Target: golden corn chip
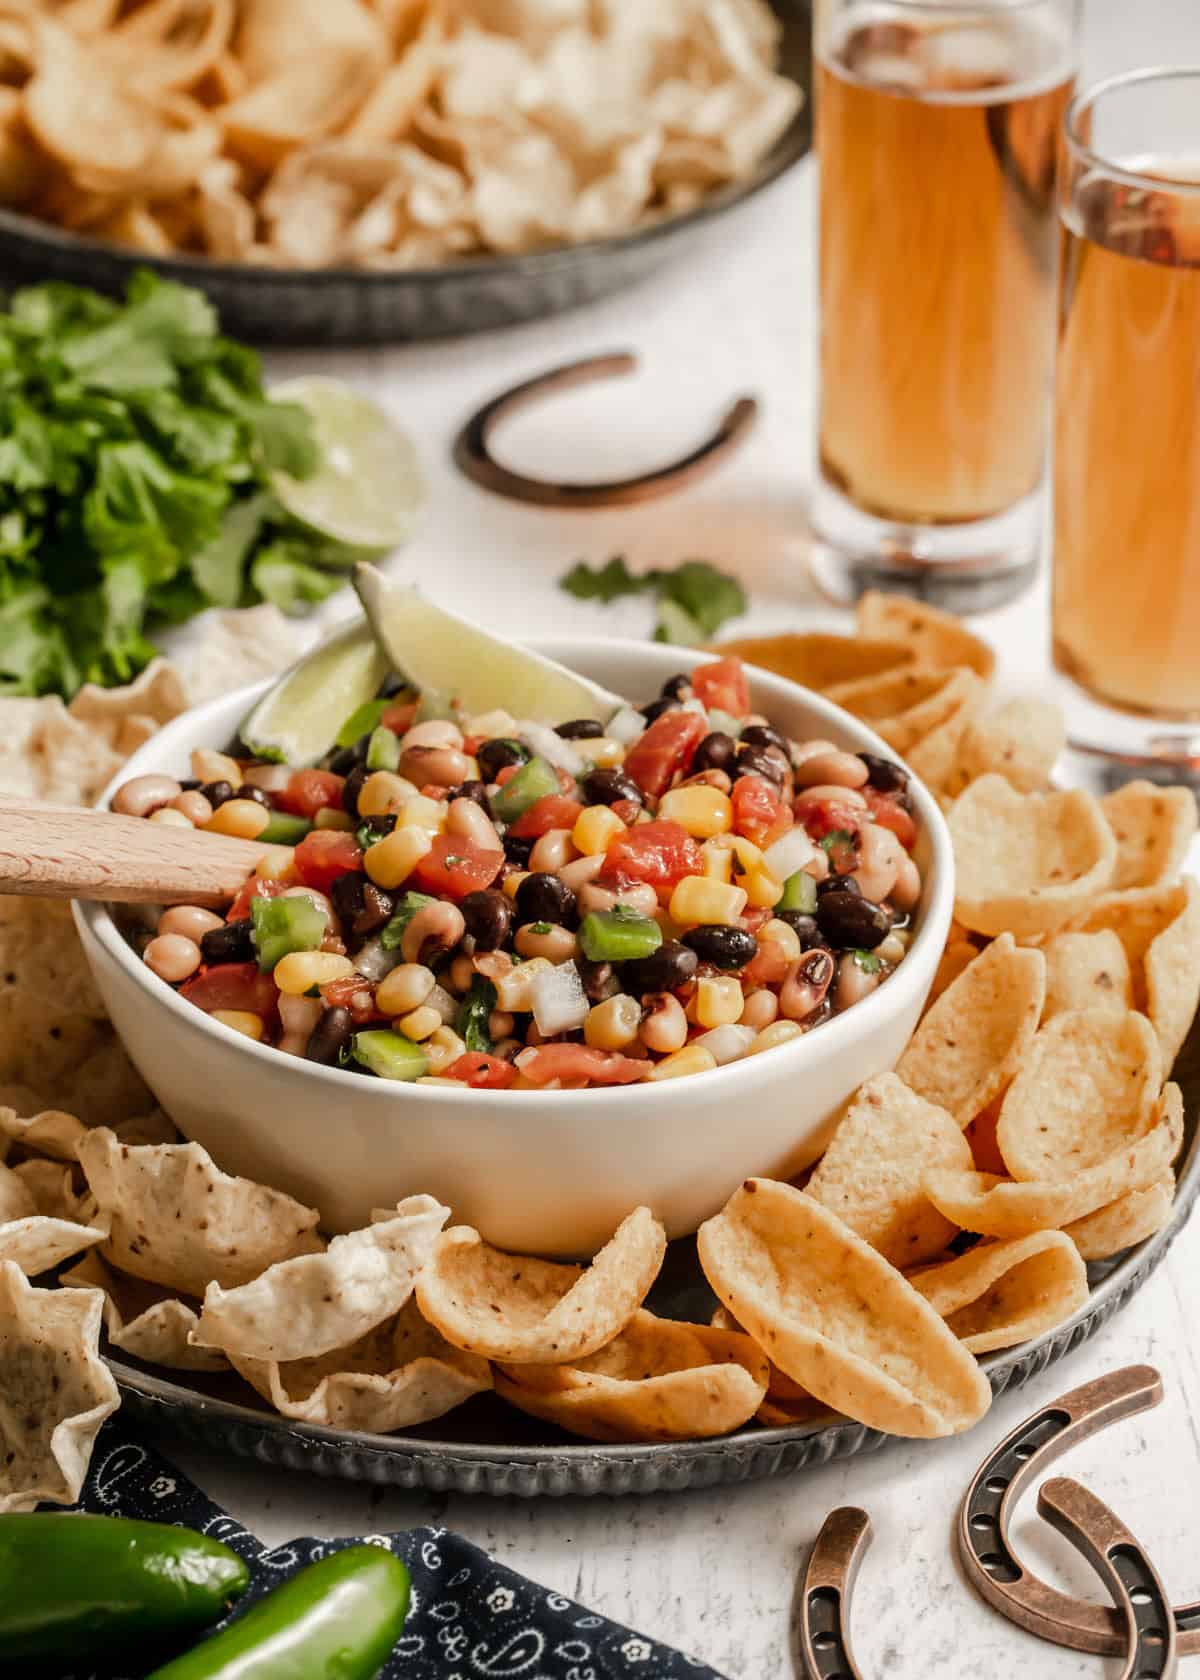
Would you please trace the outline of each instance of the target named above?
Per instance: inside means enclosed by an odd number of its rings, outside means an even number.
[[[1067,1011],[1104,1009],[1120,1014],[1133,1008],[1133,988],[1128,959],[1119,938],[1111,929],[1092,933],[1062,932],[1047,940],[1043,948],[1046,967],[1046,997],[1042,1017],[1044,1022]]]
[[[1007,1178],[1008,1172],[1000,1152],[996,1136],[1001,1101],[998,1097],[969,1124],[964,1134],[970,1146],[975,1170]]]
[[[87,1224],[99,1214],[95,1199],[85,1188],[81,1193],[76,1184],[76,1168],[40,1156],[18,1163],[12,1170],[19,1182],[25,1186],[33,1200],[36,1213],[52,1218]]]
[[[1170,1068],[1187,1035],[1200,998],[1200,888],[1190,875],[1178,883],[1105,894],[1076,925],[1085,932],[1110,930],[1121,940],[1130,966],[1135,1006],[1148,1015],[1158,1034],[1166,1067]]]
[[[815,1397],[837,1412],[890,1433],[926,1438],[954,1434],[977,1422],[990,1405],[991,1391],[977,1365],[936,1314],[895,1268],[811,1196],[772,1180],[750,1179],[733,1194],[723,1211],[700,1227],[697,1249],[705,1274],[721,1301],[777,1365]]]
[[[1009,1173],[1016,1178],[1041,1182],[1058,1182],[1096,1165],[1144,1135],[1152,1127],[1163,1074],[1159,1043],[1148,1020],[1138,1013],[1091,1010],[1060,1013],[1040,1029],[1023,1054],[1020,1067],[1004,1099],[997,1127],[997,1141]]]
[[[925,604],[877,591],[868,591],[858,600],[857,621],[859,631],[863,636],[900,641],[921,663],[944,669],[967,666],[987,683],[995,674],[995,654],[987,643],[967,630],[958,618]]]
[[[964,785],[988,773],[998,773],[1020,792],[1034,792],[1044,788],[1065,745],[1065,723],[1061,709],[1051,703],[1030,697],[1011,700],[985,716],[974,718],[965,729],[959,744],[958,767]]]
[[[1159,1231],[1169,1222],[1174,1201],[1176,1186],[1173,1172],[1168,1171],[1161,1179],[1143,1189],[1131,1191],[1093,1213],[1066,1226],[1065,1232],[1074,1242],[1084,1261],[1099,1261],[1124,1251]]]
[[[319,1215],[281,1192],[221,1172],[198,1144],[131,1146],[120,1143],[112,1131],[99,1127],[79,1140],[79,1161],[102,1213],[111,1219],[111,1232],[103,1256],[122,1271],[199,1298],[211,1280],[230,1289],[251,1280],[277,1261],[312,1252],[321,1246],[315,1230]]]
[[[883,1074],[864,1083],[854,1096],[806,1187],[807,1194],[820,1202],[887,1259],[901,1269],[941,1252],[957,1231],[930,1203],[922,1188],[923,1173],[931,1166],[970,1169],[972,1153],[954,1117],[915,1093],[895,1074]]]
[[[972,1353],[978,1354],[1016,1345],[1058,1325],[1085,1303],[1088,1293],[1087,1273],[1078,1249],[1066,1233],[1048,1230],[1023,1238],[980,1245],[961,1256],[910,1276],[910,1281]]]
[[[622,1330],[643,1302],[660,1269],[666,1250],[665,1231],[645,1206],[628,1215],[588,1268],[508,1255],[486,1244],[472,1227],[456,1227],[441,1234],[432,1257],[417,1279],[416,1295],[422,1315],[455,1346],[484,1357],[516,1363],[563,1364],[594,1354]]]
[[[103,1300],[98,1291],[87,1289],[38,1289],[31,1286],[19,1268],[0,1259],[0,1395],[0,1514],[33,1510],[43,1501],[69,1505],[78,1498],[99,1427],[119,1406],[117,1384],[98,1354]]]
[[[813,690],[823,691],[837,685],[874,677],[913,662],[913,656],[898,643],[816,632],[733,639],[711,649],[720,657],[735,656]]]
[[[977,680],[969,670],[946,671],[920,666],[899,668],[853,682],[836,684],[827,690],[828,697],[876,729],[895,750],[904,756],[935,727],[958,714],[968,697],[975,695]]]
[[[926,1013],[943,993],[951,986],[980,953],[980,949],[967,938],[948,941],[943,951],[925,1006]]]
[[[100,1290],[104,1298],[104,1325],[110,1347],[147,1363],[174,1369],[212,1373],[229,1371],[229,1363],[221,1351],[194,1346],[189,1339],[198,1322],[199,1301],[188,1301],[159,1286],[114,1270],[93,1249],[60,1277],[68,1286]]]
[[[1045,963],[1041,952],[1016,947],[1010,934],[1001,934],[969,962],[929,1008],[897,1065],[896,1072],[918,1095],[948,1111],[963,1128],[1007,1088],[1035,1034],[1044,1001]]]
[[[953,691],[951,709],[907,749],[905,756],[911,770],[932,789],[951,788],[963,736],[984,700],[986,692],[982,679],[963,669],[952,677]],[[895,731],[908,731],[908,720],[885,720],[879,726],[879,733],[895,745]]]
[[[799,1408],[805,1401],[814,1407],[818,1404],[800,1385],[768,1360],[767,1400]],[[724,1306],[717,1306],[710,1317],[710,1326],[714,1329],[745,1335],[745,1329]]]
[[[613,1340],[589,1357],[567,1365],[500,1364],[495,1375],[496,1392],[518,1408],[583,1438],[606,1441],[672,1441],[714,1437],[740,1427],[755,1415],[767,1391],[768,1363],[765,1354],[745,1335],[704,1326],[662,1319],[640,1309]]]
[[[1197,827],[1196,797],[1185,787],[1160,788],[1144,780],[1131,781],[1099,801],[1117,842],[1117,861],[1112,883],[1113,890],[1154,886],[1176,880]]]
[[[282,1415],[302,1422],[336,1428],[386,1433],[438,1418],[474,1395],[493,1387],[489,1362],[452,1347],[420,1315],[412,1298],[399,1311],[347,1347],[334,1348],[321,1356],[280,1363],[232,1353],[232,1363],[242,1377]]]
[[[285,1363],[318,1358],[336,1349],[345,1349],[399,1311],[411,1294],[415,1278],[430,1257],[450,1210],[428,1195],[417,1195],[400,1202],[395,1209],[373,1215],[373,1223],[364,1229],[332,1238],[325,1252],[303,1254],[271,1264],[260,1275],[236,1287],[224,1288],[217,1282],[208,1284],[196,1337],[198,1345],[220,1348],[230,1356]]]
[[[945,1216],[964,1230],[1000,1238],[1024,1237],[1049,1229],[1059,1229],[1081,1220],[1133,1190],[1144,1189],[1161,1178],[1177,1155],[1183,1136],[1182,1098],[1177,1085],[1167,1084],[1160,1099],[1156,1123],[1150,1131],[1097,1165],[1080,1170],[1071,1179],[1041,1182],[1006,1180],[990,1173],[931,1170],[924,1179],[925,1192]]]
[[[1008,930],[1017,938],[1052,932],[1086,913],[1108,886],[1115,865],[1116,845],[1095,797],[1081,790],[1022,796],[1002,777],[994,774],[978,778],[955,802],[948,817],[957,868],[956,917],[972,930],[994,936]]]
[[[63,1217],[40,1210],[35,1189],[17,1172],[5,1165],[0,1165],[0,1261],[11,1263],[28,1276],[37,1276],[84,1249],[105,1239],[108,1233],[107,1222],[84,1223],[77,1217]]]
[[[87,1130],[73,1115],[55,1110],[47,1110],[28,1118],[21,1118],[13,1108],[0,1107],[0,1133],[25,1150],[28,1154],[45,1156],[59,1162],[70,1163],[77,1159],[77,1144]]]

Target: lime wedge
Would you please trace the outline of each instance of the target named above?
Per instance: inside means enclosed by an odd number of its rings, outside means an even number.
[[[623,703],[622,698],[583,678],[554,661],[498,637],[427,600],[412,586],[388,577],[365,561],[355,567],[354,584],[372,627],[392,663],[414,686],[452,696],[468,715],[501,707],[516,718],[555,724],[584,716],[605,723]]]
[[[271,481],[279,500],[291,515],[328,537],[348,545],[385,552],[406,541],[427,493],[415,446],[378,404],[339,380],[314,376],[297,378],[272,387],[271,398],[299,404],[310,412],[323,461],[313,476],[301,481],[280,472]]]
[[[327,640],[284,673],[256,705],[240,727],[240,738],[254,756],[299,767],[314,764],[335,742],[340,729],[351,713],[375,696],[388,670],[388,661],[366,623],[357,622]]]

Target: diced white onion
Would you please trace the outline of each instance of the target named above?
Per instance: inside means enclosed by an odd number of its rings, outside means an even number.
[[[403,960],[400,950],[386,950],[379,939],[375,938],[365,943],[353,959],[355,970],[367,980],[375,982],[379,981]]]
[[[789,876],[804,868],[816,856],[816,849],[803,827],[796,826],[772,843],[763,854],[764,864],[771,875],[781,882],[786,881]]]
[[[723,1065],[741,1058],[747,1054],[756,1034],[754,1028],[733,1023],[721,1025],[697,1037],[693,1043],[709,1050],[718,1064]]]
[[[646,725],[645,717],[632,707],[624,706],[615,713],[606,726],[606,735],[624,745],[629,745],[645,731]]]
[[[518,738],[536,755],[573,776],[581,775],[585,769],[584,762],[569,741],[558,735],[555,730],[539,723],[523,720],[517,726]]]
[[[573,962],[565,962],[536,975],[530,990],[534,1018],[539,1032],[546,1038],[581,1027],[589,1014],[590,1007],[578,969]]]
[[[439,984],[435,984],[432,990],[424,1000],[424,1006],[434,1008],[440,1015],[444,1024],[452,1025],[458,1016],[459,1002],[448,991]]]
[[[682,710],[698,714],[707,724],[708,718],[708,712],[704,702],[694,696],[683,703]]]
[[[709,709],[708,720],[710,731],[725,733],[736,739],[740,736],[743,725],[742,720],[718,708],[714,707]]]

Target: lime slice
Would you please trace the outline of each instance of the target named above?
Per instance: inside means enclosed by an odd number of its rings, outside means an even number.
[[[414,587],[387,577],[367,562],[355,566],[354,584],[373,629],[392,663],[414,686],[451,695],[468,715],[501,707],[516,718],[555,724],[584,716],[605,723],[623,703],[622,698],[581,677],[551,659],[500,638],[425,599]]]
[[[271,398],[301,404],[311,414],[323,461],[313,476],[300,481],[284,473],[273,474],[272,485],[286,511],[324,535],[348,545],[384,551],[402,544],[409,536],[427,493],[415,446],[378,404],[340,381],[314,376],[294,379],[272,387]]]
[[[242,724],[239,733],[248,750],[257,757],[299,767],[314,764],[334,744],[342,724],[358,707],[375,696],[388,670],[388,661],[366,623],[358,622],[330,638],[285,672],[260,700]]]

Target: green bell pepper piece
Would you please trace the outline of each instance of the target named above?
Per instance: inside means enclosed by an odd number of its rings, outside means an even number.
[[[256,1602],[224,1630],[153,1673],[148,1680],[374,1680],[394,1648],[404,1626],[410,1599],[410,1577],[403,1563],[381,1547],[358,1544],[332,1554],[311,1565]]]
[[[350,1043],[350,1054],[353,1059],[383,1079],[411,1082],[424,1076],[428,1070],[428,1056],[422,1046],[389,1029],[373,1029],[356,1033]]]
[[[399,949],[405,931],[409,923],[420,909],[437,902],[434,897],[414,891],[406,891],[379,937],[384,950]]]
[[[787,910],[810,914],[815,911],[817,901],[816,882],[814,878],[801,869],[785,879],[783,894],[775,907],[776,911]]]
[[[327,916],[309,897],[297,895],[270,899],[255,896],[250,902],[253,936],[261,972],[269,974],[283,957],[293,952],[314,950],[320,947],[328,927]]]
[[[562,792],[555,769],[542,757],[532,757],[492,796],[490,801],[493,815],[506,823],[513,822],[540,798]]]
[[[32,1513],[0,1516],[0,1652],[4,1659],[59,1659],[86,1668],[102,1653],[122,1654],[177,1644],[220,1620],[249,1583],[246,1563],[221,1543],[183,1528],[122,1518],[55,1513]]]
[[[384,712],[393,702],[388,699],[374,699],[363,703],[355,709],[343,723],[335,739],[336,746],[340,748],[353,747],[362,736],[373,731],[379,723]]]
[[[496,1008],[497,994],[495,985],[484,976],[477,974],[461,1003],[454,1028],[464,1041],[468,1052],[490,1054],[493,1046],[488,1024],[491,1013]]]
[[[384,770],[393,772],[398,768],[400,761],[400,738],[390,729],[380,725],[372,731],[368,744],[366,758],[366,768],[370,771]]]
[[[663,934],[658,922],[618,903],[612,910],[588,913],[580,924],[578,939],[585,956],[592,962],[618,962],[650,956],[662,944]]]
[[[308,819],[300,816],[272,810],[267,826],[257,838],[264,844],[296,846],[311,830],[314,824]]]

